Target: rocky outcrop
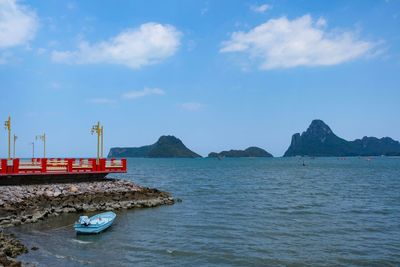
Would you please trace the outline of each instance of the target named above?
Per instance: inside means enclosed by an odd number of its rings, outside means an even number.
[[[181,140],[173,136],[161,136],[156,143],[147,146],[137,147],[119,147],[111,148],[108,157],[111,158],[129,157],[160,158],[194,158],[201,157],[200,155],[194,152],[189,149],[183,144]]]
[[[388,137],[379,139],[374,137],[366,137],[352,141],[348,141],[335,135],[328,125],[327,125],[321,120],[314,120],[306,131],[301,134],[297,133],[292,136],[291,144],[284,155],[285,157],[290,156],[356,156],[378,156],[382,155],[391,156],[400,156],[400,143]]]
[[[28,252],[28,250],[26,246],[25,246],[11,234],[7,234],[2,231],[1,229],[0,234],[0,266],[12,266],[16,267],[18,266],[22,266],[22,263],[15,259],[16,257],[20,255]]]
[[[258,147],[250,147],[244,150],[234,150],[224,151],[217,153],[213,152],[209,153],[208,157],[216,157],[220,158],[223,157],[274,157],[269,153],[263,149],[262,149]]]
[[[173,204],[174,200],[169,193],[164,192],[154,189],[139,186],[127,181],[119,180],[107,180],[103,181],[93,182],[87,183],[39,185],[0,186],[0,226],[6,227],[35,222],[51,216],[57,216],[63,213],[94,211],[113,210],[125,208],[130,208],[153,207],[168,204]]]

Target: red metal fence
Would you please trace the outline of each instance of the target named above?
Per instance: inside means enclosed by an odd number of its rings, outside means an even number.
[[[17,158],[12,160],[2,159],[0,161],[0,176],[8,175],[45,174],[61,174],[84,173],[123,173],[127,171],[126,159],[97,159],[91,158],[87,159],[79,158],[81,159],[69,158],[43,158],[21,159]]]

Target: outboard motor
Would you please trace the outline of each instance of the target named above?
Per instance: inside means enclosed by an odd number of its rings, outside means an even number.
[[[90,224],[90,220],[88,216],[80,216],[79,221],[79,223],[85,226],[88,226]]]

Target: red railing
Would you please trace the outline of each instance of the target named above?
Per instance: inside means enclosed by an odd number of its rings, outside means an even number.
[[[2,159],[0,161],[0,176],[5,175],[43,174],[54,174],[87,173],[123,173],[127,171],[126,159],[97,159],[91,158],[87,159],[79,158],[81,159],[69,158],[43,158],[21,159],[17,158],[12,160]]]

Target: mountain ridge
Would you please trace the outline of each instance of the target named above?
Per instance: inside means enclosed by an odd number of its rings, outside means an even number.
[[[382,155],[391,156],[400,156],[400,143],[389,137],[384,137],[379,139],[375,137],[369,137],[365,136],[361,139],[357,139],[352,141],[348,141],[339,137],[332,131],[330,127],[321,120],[313,120],[307,130],[302,133],[295,133],[292,137],[291,143],[284,155],[284,157],[297,156],[378,156]]]
[[[216,152],[212,152],[207,155],[211,158],[216,157],[274,157],[269,153],[263,149],[253,146],[247,148],[243,150],[236,150],[222,151],[218,153]]]
[[[181,140],[171,135],[162,135],[155,144],[138,147],[114,147],[110,149],[108,156],[110,158],[130,157],[153,158],[197,158],[201,156],[186,147]]]

